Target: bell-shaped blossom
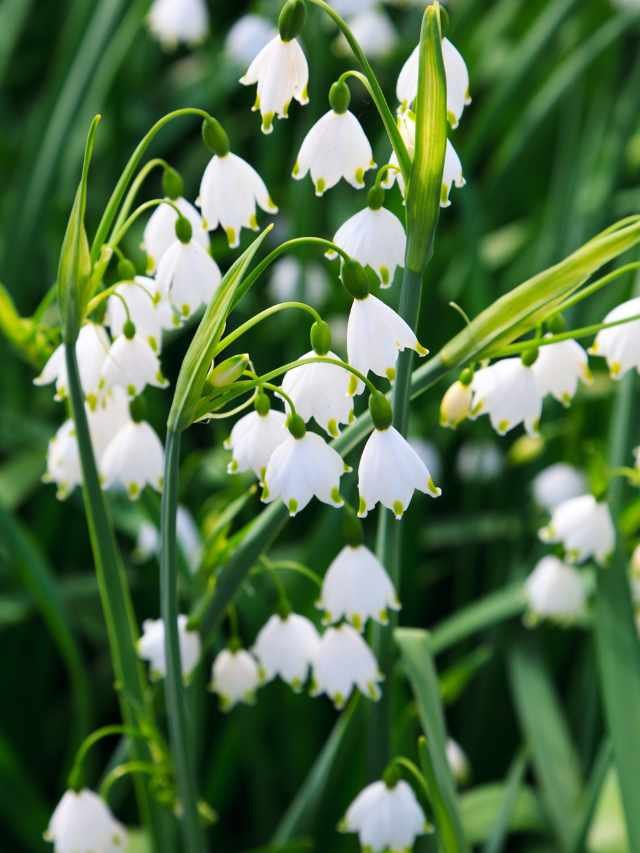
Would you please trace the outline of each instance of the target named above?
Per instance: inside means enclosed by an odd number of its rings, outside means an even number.
[[[543,397],[550,394],[557,400],[566,406],[570,403],[577,390],[579,380],[590,383],[591,377],[588,365],[588,357],[584,349],[575,340],[567,340],[540,347],[538,357],[532,366],[539,394]]]
[[[447,761],[452,775],[457,784],[463,784],[468,781],[470,774],[470,766],[468,758],[464,751],[458,742],[449,737],[446,742],[445,748]]]
[[[347,619],[358,631],[362,631],[366,620],[371,618],[385,625],[388,621],[388,609],[397,610],[401,608],[395,589],[385,569],[372,552],[364,545],[351,546],[347,545],[339,553],[330,565],[324,578],[320,597],[316,605],[323,611],[323,621],[327,624],[339,621],[343,618]]]
[[[278,676],[291,685],[294,690],[300,690],[307,678],[311,664],[315,657],[319,643],[319,637],[315,627],[307,618],[295,613],[290,613],[284,616],[273,614],[261,629],[257,636],[253,651],[259,662],[261,681],[268,682]]]
[[[440,497],[441,489],[436,486],[428,469],[414,449],[394,427],[391,426],[384,430],[374,429],[366,443],[359,463],[358,474],[359,506],[358,515],[363,518],[379,502],[393,512],[396,518],[400,519],[408,506],[416,489],[433,497]]]
[[[584,612],[586,597],[586,589],[584,581],[579,571],[552,555],[547,555],[540,560],[525,582],[525,590],[530,616],[536,619],[547,618],[562,622],[570,621]]]
[[[76,353],[81,385],[87,400],[92,406],[97,398],[101,375],[101,371],[109,350],[110,342],[108,336],[102,327],[90,322],[83,325],[80,330],[76,344]],[[41,386],[56,382],[55,400],[61,400],[66,399],[68,392],[68,381],[64,348],[62,343],[53,353],[45,365],[40,375],[34,380],[34,384]]]
[[[606,358],[611,377],[618,380],[630,369],[635,368],[640,374],[640,319],[624,323],[608,329],[601,329],[598,333],[592,346],[589,351],[592,355],[601,356]],[[605,323],[618,322],[631,317],[640,316],[640,297],[636,297],[619,305],[607,314],[604,319]]]
[[[105,449],[100,463],[100,467],[104,488],[123,487],[131,499],[137,499],[147,484],[158,491],[162,491],[163,484],[164,452],[162,444],[156,433],[149,424],[143,421],[138,422],[131,420],[117,431]]]
[[[587,485],[584,475],[576,468],[568,464],[560,462],[543,469],[533,480],[532,489],[535,502],[550,513],[561,503],[585,493]]]
[[[238,18],[228,31],[224,44],[224,50],[228,57],[239,65],[245,65],[251,62],[264,46],[275,37],[277,31],[270,20],[257,14],[249,13]]]
[[[287,439],[290,435],[286,427],[286,417],[284,413],[270,409],[265,415],[256,411],[249,413],[238,420],[232,429],[229,437],[224,444],[225,448],[232,451],[232,457],[227,467],[228,474],[240,473],[252,470],[260,480],[264,479],[267,465],[275,449]]]
[[[126,829],[114,817],[105,801],[91,790],[83,789],[79,791],[67,790],[62,797],[52,815],[47,829],[44,835],[45,840],[53,844],[55,853],[123,853],[128,842]]]
[[[319,362],[313,362],[307,365],[301,365],[290,370],[285,374],[282,385],[283,391],[292,399],[298,414],[307,422],[313,417],[318,425],[335,437],[339,435],[339,425],[350,423],[353,418],[353,408],[352,399],[348,393],[350,374],[338,365]],[[318,357],[313,350],[300,357],[301,361]],[[337,359],[336,355],[330,351],[323,357]]]
[[[177,207],[183,217],[187,219],[192,227],[193,239],[201,245],[204,250],[209,251],[209,235],[203,224],[200,214],[194,206],[182,196],[172,200],[172,205],[166,204],[160,204],[154,210],[145,227],[143,234],[142,248],[147,255],[147,272],[153,273],[165,252],[175,243],[176,239],[175,227],[178,215],[174,208]]]
[[[461,54],[447,38],[442,38],[442,51],[446,80],[448,121],[453,128],[457,127],[465,106],[471,102],[469,91],[469,76],[465,62]],[[398,99],[403,110],[410,106],[416,98],[418,89],[419,57],[419,45],[413,51],[402,68],[397,82],[396,93]]]
[[[325,191],[335,186],[342,177],[356,189],[364,187],[364,174],[369,169],[375,167],[371,146],[359,121],[349,110],[339,113],[330,109],[314,125],[308,132],[301,146],[292,174],[295,179],[301,180],[310,172],[315,189],[316,196],[322,196]]]
[[[312,262],[307,262],[303,265],[294,255],[284,255],[273,265],[269,285],[270,295],[274,302],[297,300],[301,299],[312,306],[319,307],[325,303],[331,292],[329,279],[325,267],[318,263]]]
[[[199,243],[192,239],[188,244],[176,239],[173,244],[163,255],[158,267],[157,280],[160,291],[183,317],[187,318],[201,306],[209,304],[221,280],[221,274],[218,266],[211,256]]]
[[[280,498],[287,507],[291,516],[295,515],[306,507],[314,495],[322,502],[337,507],[342,506],[344,502],[339,490],[340,477],[347,469],[341,456],[317,434],[307,432],[299,439],[290,434],[274,451],[269,460],[264,478],[263,502],[270,502]]]
[[[543,542],[562,543],[567,560],[572,563],[579,563],[593,556],[599,564],[605,564],[612,553],[615,545],[615,529],[607,503],[597,501],[593,495],[585,494],[563,502],[554,509],[550,523],[538,532]]]
[[[254,657],[244,649],[225,649],[219,653],[213,662],[210,689],[219,696],[222,710],[229,711],[238,703],[253,704],[255,700],[255,694],[260,682],[260,677],[258,665]]]
[[[349,316],[347,332],[347,350],[349,363],[365,375],[370,371],[392,381],[395,377],[395,369],[398,353],[406,348],[413,349],[421,356],[427,355],[427,351],[419,342],[414,332],[402,317],[378,298],[370,294],[363,299],[354,299]],[[356,379],[351,379],[349,389],[351,393],[360,393],[364,387],[363,383]]]
[[[501,360],[475,372],[472,382],[472,407],[470,416],[474,419],[483,414],[488,414],[493,427],[501,436],[522,422],[530,435],[537,434],[542,407],[542,400],[532,368],[525,365],[518,356]]]
[[[117,386],[124,388],[131,398],[138,396],[147,385],[165,389],[169,383],[163,375],[158,357],[140,334],[136,333],[130,338],[123,334],[114,340],[108,352],[101,371],[101,379],[102,387],[108,389]]]
[[[278,34],[264,46],[250,64],[244,76],[240,78],[240,83],[249,86],[257,83],[256,99],[252,109],[261,113],[263,134],[272,133],[274,117],[286,118],[291,100],[295,98],[300,105],[308,104],[308,64],[305,56],[296,38],[285,41]]]
[[[383,780],[373,783],[364,788],[349,807],[341,827],[344,831],[358,833],[361,849],[375,853],[405,853],[411,849],[417,837],[426,831],[426,818],[409,784],[403,780],[399,780],[393,785],[388,785]]]
[[[381,8],[368,8],[356,14],[348,22],[353,35],[368,58],[373,59],[380,59],[391,53],[398,41],[398,36],[389,18]],[[336,41],[336,51],[341,55],[350,55],[350,48],[342,33]]]
[[[214,155],[207,166],[201,181],[199,197],[195,203],[201,208],[204,227],[211,232],[220,226],[224,229],[230,248],[239,246],[241,228],[258,229],[256,205],[266,212],[273,214],[279,209],[274,204],[262,179],[252,166],[235,154],[230,152],[223,156]]]
[[[154,0],[148,15],[148,24],[151,31],[165,49],[174,49],[180,42],[191,46],[199,44],[207,37],[209,26],[209,16],[205,0]]]
[[[375,209],[366,207],[345,221],[335,234],[333,242],[363,266],[372,268],[380,280],[383,289],[391,285],[397,267],[403,267],[406,245],[406,237],[403,225],[395,214],[383,207]],[[336,253],[330,251],[325,254],[330,258],[336,258]]]
[[[162,337],[162,330],[174,328],[174,313],[170,305],[159,290],[158,283],[154,279],[137,275],[133,281],[124,281],[116,285],[113,293],[107,301],[105,320],[114,339],[123,334],[128,318],[135,324],[138,334],[145,339],[154,352],[160,352]]]
[[[329,627],[321,637],[313,664],[312,694],[316,696],[325,693],[339,710],[344,706],[354,688],[358,688],[362,694],[377,702],[380,696],[379,682],[383,680],[375,656],[360,634],[351,625],[343,624],[337,627]]]
[[[152,679],[160,679],[166,677],[165,636],[165,627],[162,619],[153,620],[148,619],[143,622],[143,633],[137,644],[137,651],[140,658],[149,662]],[[182,675],[186,683],[201,658],[201,641],[198,633],[187,629],[188,616],[180,614],[177,619]]]
[[[177,542],[192,572],[196,572],[200,566],[203,553],[203,544],[201,535],[192,515],[186,507],[178,505],[176,518]],[[133,557],[138,562],[145,562],[160,553],[160,538],[158,528],[150,522],[143,521],[138,530]]]

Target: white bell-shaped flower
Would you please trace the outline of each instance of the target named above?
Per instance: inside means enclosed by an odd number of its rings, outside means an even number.
[[[386,429],[374,429],[366,443],[360,461],[358,471],[359,504],[358,515],[363,518],[379,502],[393,512],[396,518],[400,519],[408,506],[416,489],[433,497],[440,497],[441,489],[436,486],[427,467],[413,448],[394,427],[390,426]]]
[[[343,708],[355,686],[362,694],[375,701],[380,697],[379,683],[383,680],[375,656],[360,634],[351,625],[343,624],[338,627],[331,627],[326,630],[320,639],[313,664],[313,679],[312,694],[316,696],[325,693],[338,709]]]
[[[276,30],[270,20],[257,14],[249,13],[238,18],[228,31],[224,44],[224,51],[230,59],[239,65],[245,65],[251,62],[263,47],[276,36]]]
[[[263,480],[267,465],[275,449],[287,439],[290,435],[286,427],[286,415],[282,412],[270,409],[264,414],[254,411],[244,416],[237,421],[224,445],[228,449],[232,451],[232,457],[227,468],[228,473],[239,473],[252,470],[260,480]]]
[[[256,205],[266,212],[274,215],[278,209],[273,202],[261,177],[246,161],[229,151],[225,156],[214,155],[207,166],[201,181],[199,197],[195,203],[201,208],[205,228],[210,231],[220,226],[224,229],[230,248],[239,246],[241,228],[258,229]]]
[[[126,829],[114,817],[105,801],[91,790],[84,789],[79,791],[67,790],[54,810],[44,837],[46,841],[53,843],[55,853],[124,853],[128,842]]]
[[[250,64],[244,76],[240,78],[240,83],[249,86],[257,83],[256,99],[252,110],[260,112],[262,120],[262,132],[268,134],[272,132],[274,118],[287,118],[290,101],[295,98],[300,105],[308,104],[308,64],[305,56],[296,38],[285,41],[278,34],[264,46]]]
[[[362,631],[366,620],[371,618],[385,625],[388,621],[388,609],[399,610],[400,606],[395,589],[385,569],[372,552],[364,545],[346,545],[331,563],[324,578],[320,597],[316,605],[323,611],[323,621],[327,624],[339,621],[343,618],[347,619],[358,631]]]
[[[554,509],[550,523],[539,531],[540,539],[545,542],[561,542],[565,550],[565,555],[569,562],[577,564],[593,556],[599,564],[605,564],[615,548],[615,530],[608,505],[598,501],[593,495],[585,494],[561,503]]]
[[[533,479],[532,488],[534,499],[539,506],[551,512],[561,503],[585,493],[587,485],[584,475],[576,468],[568,464],[560,462],[552,465],[544,469]]]
[[[263,502],[270,502],[280,498],[287,507],[291,516],[295,515],[306,507],[314,495],[322,502],[337,507],[343,506],[344,501],[339,491],[340,477],[348,469],[341,456],[318,435],[304,431],[304,425],[300,417],[302,427],[299,438],[291,434],[275,449],[269,460],[264,478],[264,485],[262,497]]]
[[[165,252],[175,243],[176,237],[175,227],[178,215],[173,207],[177,207],[181,215],[188,220],[192,227],[194,240],[200,244],[205,251],[209,250],[209,235],[203,224],[201,215],[194,206],[182,196],[172,200],[172,205],[166,204],[160,204],[154,210],[145,227],[141,247],[147,255],[147,272],[153,273]]]
[[[640,320],[634,320],[608,329],[601,329],[598,333],[592,346],[589,351],[592,355],[601,356],[606,358],[611,377],[618,380],[630,369],[635,368],[640,374]],[[619,322],[628,318],[640,315],[640,297],[636,297],[619,305],[607,314],[604,319],[605,323]]]
[[[207,37],[209,26],[209,16],[205,0],[154,0],[148,15],[148,24],[151,31],[165,49],[174,49],[180,42],[192,46],[197,45]]]
[[[447,761],[453,777],[457,784],[464,784],[469,779],[470,773],[470,766],[468,758],[466,754],[458,742],[449,737],[446,742],[445,748]]]
[[[532,368],[524,364],[520,357],[505,358],[475,372],[472,382],[472,405],[470,417],[474,419],[483,414],[488,414],[493,427],[501,436],[522,422],[527,432],[532,435],[537,434],[542,407],[542,400]]]
[[[373,853],[407,853],[412,847],[417,837],[426,831],[426,819],[412,789],[408,783],[400,779],[390,786],[384,781],[378,781],[369,785],[361,791],[348,809],[341,827],[344,831],[357,833],[363,850]]]
[[[123,281],[115,286],[114,293],[108,298],[105,318],[105,322],[109,327],[112,336],[116,338],[123,334],[125,325],[129,318],[134,323],[138,333],[149,345],[154,352],[160,352],[162,340],[162,330],[174,328],[174,313],[167,300],[159,290],[158,283],[154,279],[137,275],[133,281]]]
[[[101,375],[101,371],[109,350],[110,342],[108,336],[102,327],[90,322],[83,325],[80,330],[76,344],[76,354],[82,389],[88,402],[93,405],[97,398]],[[62,343],[53,353],[45,365],[41,373],[33,382],[39,386],[56,382],[55,400],[65,400],[68,394],[68,381],[64,349]]]
[[[566,406],[570,403],[577,390],[579,380],[589,383],[591,379],[586,351],[575,340],[567,340],[540,347],[538,357],[532,366],[539,393],[543,397],[550,394],[561,403]]]
[[[318,425],[333,437],[339,436],[339,425],[351,423],[353,416],[353,404],[348,392],[350,374],[340,366],[321,362],[314,362],[307,365],[301,365],[290,370],[285,374],[282,384],[283,391],[292,399],[298,414],[307,422],[313,417]],[[312,350],[300,357],[301,361],[317,357],[317,353]],[[334,353],[328,351],[323,357],[337,359]]]
[[[406,245],[406,237],[403,225],[395,214],[383,207],[376,208],[366,207],[345,221],[335,234],[333,242],[363,266],[370,266],[380,279],[383,289],[391,285],[397,267],[403,267]],[[337,253],[327,252],[327,257],[335,258]]]
[[[469,75],[464,59],[455,46],[446,37],[442,39],[442,51],[446,80],[448,121],[452,128],[457,127],[465,106],[471,102],[469,91]],[[417,97],[418,85],[419,59],[419,45],[413,51],[401,69],[396,88],[396,94],[402,110],[407,109]]]
[[[149,424],[143,421],[137,422],[132,420],[117,431],[104,450],[100,464],[104,488],[123,487],[131,499],[137,499],[147,484],[158,491],[162,491],[163,484],[164,452],[162,444],[156,433]]]
[[[163,375],[158,357],[144,338],[136,332],[130,339],[125,333],[115,339],[110,348],[102,368],[101,375],[102,387],[108,389],[118,386],[124,388],[131,398],[138,396],[148,384],[158,388],[164,388],[168,387],[168,382]]]
[[[305,682],[319,645],[319,638],[315,626],[306,618],[296,613],[290,613],[284,616],[273,614],[261,629],[257,636],[253,651],[259,662],[261,681],[268,682],[278,676],[291,685],[294,690],[300,690]]]
[[[315,189],[316,196],[322,196],[325,191],[335,186],[342,178],[358,190],[364,186],[364,176],[367,170],[375,167],[371,146],[359,121],[349,110],[342,112],[330,110],[321,117],[309,131],[304,139],[291,175],[298,180],[302,179],[310,172]]]
[[[377,375],[391,380],[395,379],[395,369],[398,353],[406,348],[413,349],[421,356],[427,355],[427,351],[419,342],[414,332],[402,317],[378,298],[370,294],[363,299],[354,299],[349,316],[347,332],[347,350],[349,363],[365,375],[370,371]],[[360,393],[364,387],[363,383],[353,377],[350,381],[350,394]]]
[[[253,704],[255,700],[255,694],[260,684],[260,678],[258,665],[254,657],[244,649],[235,649],[229,648],[220,652],[213,662],[210,687],[219,697],[222,710],[229,711],[238,703]]]
[[[563,562],[555,556],[547,555],[540,560],[525,582],[525,590],[530,614],[533,619],[547,618],[563,622],[570,621],[584,612],[586,597],[585,583],[579,571]]]
[[[163,255],[159,263],[157,273],[157,281],[160,290],[183,318],[188,318],[202,305],[207,305],[212,299],[221,280],[220,269],[208,252],[199,243],[192,239],[190,242],[184,243],[176,239],[173,244]]]
[[[157,680],[166,677],[165,636],[165,627],[162,619],[148,619],[143,622],[143,633],[137,644],[137,651],[140,658],[149,662],[152,678]],[[177,620],[182,673],[183,678],[186,683],[199,661],[201,656],[201,641],[198,633],[187,629],[188,616],[180,614]]]
[[[381,8],[367,8],[357,14],[349,20],[349,26],[353,35],[368,58],[373,59],[380,59],[391,53],[398,41],[398,36],[389,18]],[[343,56],[350,55],[350,48],[342,33],[336,41],[336,51]]]

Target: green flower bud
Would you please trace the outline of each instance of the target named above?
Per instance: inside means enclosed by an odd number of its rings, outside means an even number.
[[[222,388],[228,386],[241,377],[250,362],[249,354],[245,353],[231,356],[216,366],[213,366],[207,378],[207,385],[214,388]]]
[[[385,198],[385,190],[378,182],[368,191],[368,206],[370,209],[377,210],[383,206]]]
[[[461,384],[465,386],[469,386],[473,380],[474,374],[473,368],[469,367],[465,367],[461,372],[459,376],[459,380]]]
[[[166,167],[163,173],[162,182],[163,192],[165,196],[173,200],[174,200],[184,195],[184,183],[182,178],[178,172],[171,167]]]
[[[343,285],[350,295],[355,299],[364,299],[369,295],[370,289],[369,279],[363,266],[356,260],[350,258],[343,261],[341,272],[341,277]]]
[[[263,390],[259,390],[254,401],[254,407],[256,412],[263,417],[269,413],[271,406],[269,397]]]
[[[130,260],[124,257],[121,257],[118,262],[117,268],[118,276],[121,281],[131,281],[135,278],[136,272],[134,265]]]
[[[132,400],[129,404],[130,415],[133,421],[138,423],[146,419],[147,411],[147,406],[145,401],[141,395]]]
[[[567,324],[563,314],[557,313],[546,320],[546,325],[549,331],[553,334],[560,334],[566,331]]]
[[[304,421],[298,414],[293,414],[288,417],[286,424],[287,427],[292,436],[297,439],[301,439],[306,433],[306,429]]]
[[[192,226],[188,219],[180,215],[176,221],[175,226],[175,231],[177,239],[184,244],[188,244],[192,238]]]
[[[539,355],[539,351],[537,347],[530,347],[522,353],[521,360],[524,365],[529,367],[533,365],[536,361]]]
[[[229,137],[218,120],[212,117],[203,120],[202,129],[202,136],[206,146],[218,156],[223,157],[229,153],[230,149]]]
[[[346,544],[352,547],[356,547],[364,543],[364,533],[363,526],[361,522],[354,511],[349,505],[345,504],[342,513],[342,524],[343,536]]]
[[[136,328],[134,323],[130,319],[125,322],[123,329],[123,333],[125,337],[129,340],[133,339],[136,333]]]
[[[351,98],[349,86],[344,80],[338,80],[332,84],[329,93],[329,103],[333,111],[337,113],[342,114],[348,110]]]
[[[392,789],[396,787],[401,778],[401,773],[396,762],[391,762],[383,774],[383,780],[387,788]]]
[[[324,321],[320,320],[313,323],[310,333],[310,340],[312,349],[320,356],[326,355],[329,351],[331,347],[331,333],[329,325]]]
[[[376,391],[371,393],[369,399],[369,409],[375,428],[379,430],[386,430],[391,426],[393,417],[391,404],[384,394]]]
[[[292,40],[300,34],[304,26],[306,15],[306,6],[304,0],[287,0],[281,10],[278,22],[278,26],[280,37],[283,41],[287,42]]]

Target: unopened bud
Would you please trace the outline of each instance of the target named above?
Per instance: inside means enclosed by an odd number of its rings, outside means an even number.
[[[349,108],[351,97],[349,87],[344,80],[338,80],[331,85],[329,93],[329,103],[333,111],[339,114],[344,114]]]
[[[369,399],[369,409],[375,428],[379,430],[386,430],[391,426],[393,417],[391,404],[384,394],[376,391],[371,393]]]
[[[455,429],[463,421],[468,418],[470,412],[472,395],[471,386],[458,380],[449,387],[442,398],[440,409],[440,422],[441,426]]]
[[[331,331],[329,326],[325,321],[319,320],[313,323],[310,333],[310,340],[312,348],[318,356],[323,356],[327,354],[331,347]]]
[[[203,139],[207,147],[218,156],[223,157],[229,153],[230,147],[229,137],[218,120],[210,116],[203,121],[202,128],[202,133]]]
[[[207,384],[214,388],[222,388],[228,386],[241,377],[244,372],[250,363],[250,358],[248,353],[233,355],[212,368],[209,373],[207,380]]]
[[[301,32],[304,26],[306,15],[306,6],[304,0],[287,0],[281,10],[278,21],[278,26],[280,37],[283,41],[287,42],[297,37]]]
[[[184,195],[184,183],[179,173],[171,167],[166,167],[163,172],[162,185],[164,195],[170,199],[174,200]]]
[[[260,415],[264,417],[269,413],[271,406],[269,396],[262,390],[260,390],[255,397],[254,404],[255,411]]]
[[[192,225],[186,217],[181,216],[176,220],[175,227],[175,233],[178,240],[183,244],[187,244],[191,241],[193,232]]]
[[[303,438],[306,433],[306,429],[304,421],[298,414],[290,414],[287,420],[286,425],[290,433],[294,438],[299,439]]]
[[[350,258],[343,261],[341,272],[341,277],[343,285],[350,295],[355,299],[365,299],[369,294],[370,290],[369,279],[363,266],[356,260]]]

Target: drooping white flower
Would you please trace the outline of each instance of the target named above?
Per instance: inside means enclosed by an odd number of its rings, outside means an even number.
[[[259,51],[277,34],[270,20],[256,14],[250,13],[242,16],[232,25],[225,38],[224,49],[229,58],[241,66],[250,63]]]
[[[186,507],[179,505],[177,509],[176,523],[178,544],[182,551],[192,572],[197,571],[201,562],[203,550],[202,538],[193,517]],[[144,562],[155,556],[159,555],[160,547],[160,539],[157,527],[151,523],[145,521],[139,527],[133,554],[134,559],[139,562]]]
[[[467,442],[461,446],[456,459],[456,469],[459,477],[465,482],[474,481],[486,482],[498,477],[504,468],[504,457],[499,447],[490,440],[480,440],[471,442]]]
[[[428,469],[413,448],[394,427],[391,426],[384,430],[374,429],[365,446],[359,463],[358,474],[359,506],[358,515],[363,518],[379,502],[393,512],[396,518],[400,519],[408,506],[416,489],[433,497],[440,497],[441,489],[435,485]]]
[[[148,22],[149,28],[165,49],[174,49],[180,42],[191,46],[196,45],[205,39],[208,33],[209,25],[209,17],[205,0],[154,0],[148,16]]]
[[[79,791],[67,790],[54,810],[44,837],[46,841],[53,843],[55,853],[123,853],[127,845],[127,831],[114,817],[104,800],[91,790],[84,789]]]
[[[442,41],[442,51],[446,80],[448,121],[452,128],[457,127],[465,106],[471,102],[469,91],[469,77],[467,68],[462,56],[455,46],[445,37]],[[417,96],[418,86],[419,58],[419,45],[413,51],[405,63],[398,78],[396,89],[396,94],[400,104],[400,108],[404,110],[411,105]]]
[[[343,624],[337,627],[329,627],[321,637],[313,662],[312,695],[326,694],[338,709],[343,708],[355,686],[362,694],[375,701],[380,697],[379,682],[383,680],[374,654],[361,636],[351,625]]]
[[[215,659],[212,666],[210,689],[219,696],[222,710],[229,711],[238,703],[253,704],[255,700],[255,694],[260,682],[258,665],[252,655],[244,649],[233,649],[229,648],[220,652]]]
[[[364,187],[364,175],[368,169],[375,167],[371,146],[357,118],[348,110],[339,113],[332,109],[323,115],[308,132],[304,139],[291,175],[298,180],[302,179],[310,172],[315,189],[316,196],[322,196],[325,191],[335,186],[342,178],[357,189]]]
[[[579,380],[590,383],[591,377],[588,365],[588,357],[584,349],[575,340],[567,340],[540,347],[538,357],[532,367],[540,395],[544,396],[550,394],[557,400],[567,407],[577,390]]]
[[[532,488],[534,499],[539,506],[551,512],[561,503],[585,493],[587,483],[583,474],[573,466],[560,462],[552,465],[541,471],[534,479],[532,483]]]
[[[137,651],[140,658],[149,662],[152,678],[159,679],[166,677],[165,638],[165,627],[162,619],[148,619],[143,622],[143,633],[137,644]],[[188,616],[180,614],[177,619],[180,654],[183,679],[187,681],[200,660],[201,654],[201,641],[198,633],[187,629]]]
[[[549,555],[540,560],[525,582],[525,589],[530,615],[535,618],[547,618],[561,622],[571,620],[583,613],[586,600],[586,590],[583,578],[579,572],[556,557]]]
[[[395,377],[395,367],[398,353],[406,348],[413,349],[421,356],[427,355],[427,351],[419,342],[412,329],[401,316],[375,296],[370,294],[363,299],[354,299],[349,316],[347,334],[347,350],[349,363],[365,375],[370,371],[392,381]],[[350,393],[361,393],[364,387],[363,383],[354,378],[350,380]]]
[[[124,388],[130,397],[137,397],[148,384],[158,388],[167,388],[168,382],[162,373],[158,358],[147,342],[141,335],[136,332],[131,339],[124,334],[116,338],[109,349],[101,370],[101,387],[108,389],[117,386]]]
[[[391,285],[397,267],[403,267],[406,244],[406,237],[403,225],[395,214],[383,207],[376,208],[366,207],[345,221],[335,234],[333,242],[363,266],[370,266],[380,279],[383,289]],[[326,256],[335,259],[336,253],[327,251]]]
[[[125,325],[129,317],[135,325],[139,335],[144,338],[155,353],[160,351],[162,339],[162,330],[171,328],[175,325],[172,308],[160,292],[155,279],[137,275],[133,281],[123,281],[116,285],[113,294],[108,298],[105,319],[113,338],[123,335]]]
[[[358,833],[362,849],[374,853],[383,853],[388,850],[392,853],[405,853],[411,849],[417,837],[426,831],[426,819],[412,789],[406,781],[400,779],[390,786],[384,780],[373,783],[364,788],[349,807],[341,827],[344,831]]]
[[[219,225],[224,229],[230,248],[239,246],[241,228],[258,229],[256,213],[256,205],[266,212],[273,214],[279,209],[274,204],[262,179],[252,166],[235,154],[228,152],[225,156],[214,155],[207,166],[201,181],[199,197],[195,202],[201,209],[205,228],[210,231],[215,230]]]
[[[530,435],[537,434],[542,405],[542,400],[532,368],[525,365],[519,356],[501,360],[475,372],[472,382],[473,399],[470,418],[474,419],[483,414],[488,414],[493,427],[501,436],[522,422]]]
[[[183,317],[187,318],[202,305],[207,305],[212,299],[221,280],[220,269],[208,252],[195,240],[185,243],[176,239],[171,247],[166,250],[158,264],[157,280],[160,291]]]
[[[301,365],[290,370],[285,374],[282,384],[283,391],[292,398],[297,412],[306,423],[313,417],[318,425],[333,437],[339,436],[339,425],[350,423],[353,418],[353,409],[352,400],[348,392],[350,374],[340,366],[319,362],[314,362],[307,365]],[[299,361],[314,358],[318,355],[313,350],[300,357]],[[324,357],[338,359],[334,353],[328,351]]]
[[[228,473],[240,473],[246,471],[253,470],[257,477],[262,480],[265,474],[267,465],[275,449],[290,436],[286,428],[286,417],[284,413],[270,409],[264,416],[256,411],[244,416],[236,422],[229,437],[225,443],[225,448],[232,450],[232,458],[227,467]]]
[[[278,260],[273,266],[269,286],[270,294],[275,302],[301,299],[311,305],[318,307],[325,303],[330,292],[328,276],[326,270],[322,265],[313,262],[301,264],[299,260],[291,255],[286,255]]]
[[[286,438],[274,451],[269,460],[264,478],[263,502],[270,502],[280,498],[287,507],[291,516],[295,515],[306,507],[314,495],[322,502],[337,507],[342,506],[344,502],[339,490],[340,478],[347,468],[341,456],[317,434],[306,432],[299,439],[290,434]]]
[[[159,438],[150,425],[143,421],[138,422],[131,420],[117,431],[105,449],[100,464],[101,473],[105,489],[120,486],[124,488],[131,499],[137,499],[147,484],[158,491],[162,491],[163,484],[164,450]]]
[[[366,55],[372,59],[378,59],[387,56],[397,44],[398,38],[395,30],[389,18],[381,8],[368,8],[352,17],[349,22],[350,29]],[[342,55],[348,55],[350,49],[342,33],[336,41],[336,51]]]
[[[592,346],[589,351],[592,355],[601,356],[606,358],[611,377],[618,380],[630,369],[635,368],[640,374],[640,320],[635,320],[607,329],[601,329],[598,333]],[[621,304],[607,314],[604,319],[605,323],[617,322],[632,317],[640,315],[640,297],[636,297]]]
[[[399,610],[400,606],[394,587],[384,568],[372,552],[364,545],[346,545],[331,563],[324,578],[320,597],[316,606],[324,611],[323,621],[328,624],[346,619],[359,631],[363,630],[366,620],[371,618],[385,625],[388,621],[388,609]]]
[[[449,737],[446,742],[446,755],[450,770],[457,784],[463,784],[469,779],[470,773],[470,765],[466,754],[458,742]]]
[[[287,118],[290,101],[295,98],[300,105],[308,104],[308,66],[306,58],[296,38],[285,41],[278,34],[264,46],[250,64],[244,76],[240,78],[240,83],[249,86],[257,83],[256,99],[252,110],[260,112],[262,120],[262,132],[268,134],[272,132],[274,118]]]
[[[173,245],[176,239],[175,227],[178,215],[173,206],[166,204],[160,204],[154,210],[145,227],[141,247],[147,255],[147,272],[153,273],[165,252]],[[203,224],[201,216],[195,207],[183,197],[172,199],[172,204],[178,208],[182,216],[188,220],[192,227],[193,233],[193,239],[201,245],[204,250],[209,251],[209,235]]]
[[[90,404],[94,404],[97,398],[102,368],[108,353],[110,344],[108,336],[102,327],[94,323],[88,322],[81,327],[76,344],[76,353],[81,385],[87,400]],[[45,365],[41,373],[33,382],[39,386],[56,382],[56,389],[55,400],[61,400],[66,399],[68,392],[68,381],[64,349],[62,343],[54,352]]]
[[[285,616],[273,614],[257,635],[253,651],[259,662],[261,681],[269,681],[278,676],[291,685],[294,690],[300,690],[307,678],[309,669],[318,649],[319,637],[314,625],[307,619],[299,614],[291,613]]]
[[[605,563],[613,551],[615,544],[615,529],[607,503],[598,502],[593,495],[585,494],[563,502],[554,509],[550,523],[539,531],[540,539],[545,542],[561,542],[565,550],[565,555],[569,562],[574,563],[582,562],[592,556],[601,564]]]

